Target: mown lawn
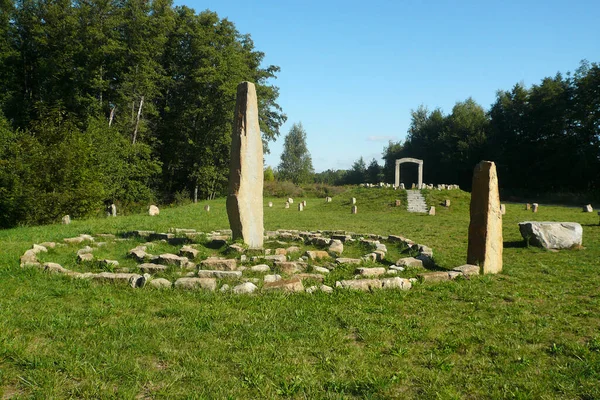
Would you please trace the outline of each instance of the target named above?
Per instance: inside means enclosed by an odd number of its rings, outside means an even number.
[[[3,398],[350,398],[600,398],[600,228],[597,214],[582,213],[579,208],[541,206],[538,214],[525,211],[522,204],[508,204],[504,222],[504,270],[502,274],[435,284],[417,284],[409,291],[345,292],[285,295],[270,293],[247,296],[173,290],[134,289],[79,280],[19,267],[19,256],[33,244],[88,233],[120,233],[138,228],[164,232],[171,227],[193,228],[204,232],[229,227],[223,199],[163,210],[157,218],[141,215],[73,222],[70,226],[57,225],[0,231],[0,392]],[[396,197],[405,200],[405,194],[384,189],[354,189],[325,204],[324,199],[308,198],[306,210],[283,209],[284,199],[265,199],[265,229],[342,229],[353,232],[402,235],[433,248],[436,262],[445,269],[461,265],[466,259],[469,195],[463,192],[427,192],[428,203],[437,207],[437,216],[411,214],[392,205]],[[585,249],[554,252],[524,246],[516,223],[527,220],[573,221],[583,224]],[[350,197],[357,197],[358,215],[350,215]],[[453,202],[449,209],[439,205],[446,197]],[[210,214],[203,211],[204,204],[211,204]],[[268,201],[274,201],[274,208],[266,207]]]

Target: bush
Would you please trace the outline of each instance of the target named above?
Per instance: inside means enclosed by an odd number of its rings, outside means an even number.
[[[303,189],[297,186],[291,182],[285,181],[274,181],[270,182],[264,182],[263,194],[264,196],[275,197],[303,197],[305,194]]]

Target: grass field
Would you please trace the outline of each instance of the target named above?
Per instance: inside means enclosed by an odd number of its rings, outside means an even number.
[[[34,268],[19,268],[19,256],[33,244],[88,233],[118,233],[140,228],[164,232],[173,227],[207,231],[229,227],[223,199],[162,210],[159,216],[137,215],[0,231],[0,397],[5,398],[196,398],[201,399],[312,398],[531,398],[600,399],[600,228],[597,214],[584,213],[578,208],[541,206],[538,214],[525,211],[522,204],[508,204],[504,222],[504,273],[435,284],[417,284],[409,291],[379,291],[368,293],[337,290],[333,293],[293,294],[270,293],[242,296],[230,294],[169,290],[133,289],[48,274]],[[353,232],[402,235],[433,248],[435,261],[445,269],[466,263],[469,193],[424,191],[429,205],[436,205],[437,216],[412,214],[391,205],[396,198],[405,198],[405,194],[384,189],[354,189],[325,204],[324,199],[308,198],[305,212],[283,208],[283,199],[265,198],[275,206],[265,209],[265,229],[342,229]],[[554,252],[525,246],[518,230],[518,222],[527,220],[573,221],[583,224],[585,249]],[[350,215],[350,197],[357,197],[358,215]],[[453,202],[449,209],[438,205],[447,198]],[[203,211],[204,204],[211,204],[210,214]]]

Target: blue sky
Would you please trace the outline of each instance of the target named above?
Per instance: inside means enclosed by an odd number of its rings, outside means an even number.
[[[280,65],[281,71],[274,82],[280,89],[279,103],[288,117],[277,141],[270,144],[271,153],[265,156],[266,165],[275,167],[279,164],[284,137],[294,122],[302,122],[307,134],[307,143],[316,172],[328,169],[348,169],[361,155],[368,163],[373,157],[381,163],[381,154],[388,141],[404,140],[410,121],[410,111],[422,104],[431,109],[439,107],[448,114],[456,102],[471,97],[486,109],[493,103],[497,89],[508,90],[517,83],[536,84],[544,77],[575,70],[582,59],[600,63],[600,0],[552,1],[391,1],[383,0],[361,1],[209,0],[177,0],[176,4],[189,6],[198,12],[208,9],[233,22],[241,33],[250,33],[257,49],[265,53],[264,65]]]

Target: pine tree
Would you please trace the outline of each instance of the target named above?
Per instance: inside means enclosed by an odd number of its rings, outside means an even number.
[[[283,154],[281,156],[281,162],[278,168],[280,180],[289,180],[296,184],[307,183],[312,181],[314,173],[311,157],[306,144],[306,132],[301,123],[294,124],[285,138]]]

